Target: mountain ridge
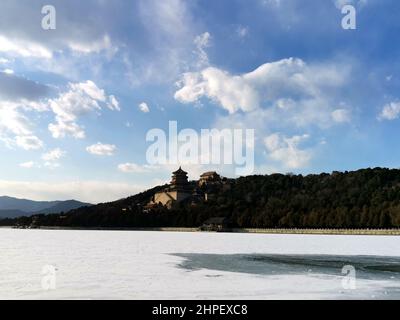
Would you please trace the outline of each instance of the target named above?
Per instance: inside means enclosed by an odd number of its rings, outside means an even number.
[[[14,218],[22,216],[31,216],[37,214],[41,214],[58,213],[65,212],[82,207],[87,206],[91,206],[92,204],[82,202],[75,200],[69,200],[63,201],[59,200],[55,201],[38,201],[26,199],[17,198],[8,196],[0,196],[0,218]]]

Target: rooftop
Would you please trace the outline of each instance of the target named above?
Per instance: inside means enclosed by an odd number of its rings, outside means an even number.
[[[181,169],[181,167],[179,167],[179,169],[177,171],[173,172],[174,175],[181,174],[187,174],[187,172],[185,172],[185,171]]]
[[[210,172],[206,172],[201,175],[201,177],[205,177],[210,176],[218,175],[218,173],[214,171],[208,171]]]

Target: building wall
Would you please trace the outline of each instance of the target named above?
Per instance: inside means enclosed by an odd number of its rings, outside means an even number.
[[[159,202],[163,205],[167,205],[171,200],[178,202],[178,203],[184,200],[189,197],[190,197],[190,194],[178,191],[167,191],[169,192],[164,192],[156,193],[154,197],[154,203],[158,204]]]
[[[189,196],[190,198],[190,194],[182,192],[178,192],[177,191],[173,192],[177,202],[180,202],[188,198]]]
[[[164,192],[160,193],[156,193],[154,197],[154,203],[158,204],[161,203],[162,205],[166,205],[170,200],[171,202],[171,194],[169,197],[168,193]],[[173,200],[177,200],[173,197],[172,196]]]

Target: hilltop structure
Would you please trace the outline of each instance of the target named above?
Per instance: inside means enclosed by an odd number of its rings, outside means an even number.
[[[189,187],[187,172],[186,172],[180,167],[177,171],[173,172],[171,183],[171,185],[170,187],[172,190],[184,192],[188,191]]]
[[[161,192],[156,193],[151,201],[148,206],[152,206],[160,204],[169,208],[173,208],[174,205],[183,201],[191,196],[190,188],[188,180],[187,173],[180,167],[177,171],[173,172],[172,179],[170,184],[168,188]]]
[[[213,171],[204,173],[200,176],[199,185],[201,187],[207,185],[221,182],[221,178],[219,174],[217,172]]]
[[[207,172],[201,175],[200,179],[197,183],[195,182],[190,183],[186,172],[180,167],[177,171],[173,172],[171,182],[167,188],[160,192],[156,192],[147,206],[147,210],[155,206],[160,205],[164,206],[170,209],[174,208],[176,205],[185,201],[193,205],[210,199],[210,195],[204,189],[216,183],[221,183],[222,180],[219,174],[215,172]]]

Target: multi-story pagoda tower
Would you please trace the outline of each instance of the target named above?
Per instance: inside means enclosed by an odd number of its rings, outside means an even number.
[[[174,190],[184,191],[188,189],[188,177],[187,175],[188,173],[181,169],[181,166],[177,171],[173,172],[171,183],[171,188]]]

